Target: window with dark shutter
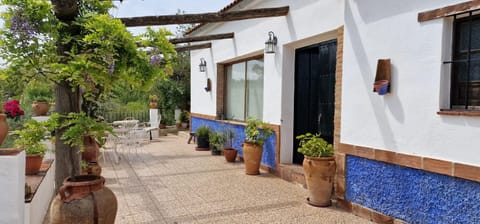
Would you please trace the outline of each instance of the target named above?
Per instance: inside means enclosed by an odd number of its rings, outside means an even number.
[[[451,109],[480,110],[480,16],[476,15],[474,16],[471,11],[467,16],[461,15],[464,17],[455,16],[454,27],[453,42],[451,84]]]

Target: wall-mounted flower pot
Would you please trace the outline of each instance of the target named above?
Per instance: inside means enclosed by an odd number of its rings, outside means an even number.
[[[375,81],[374,86],[375,92],[376,92],[380,95],[384,95],[388,93],[389,84],[390,84],[388,80],[377,80],[379,81]]]

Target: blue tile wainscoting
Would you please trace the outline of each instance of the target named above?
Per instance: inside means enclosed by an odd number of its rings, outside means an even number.
[[[200,118],[196,117],[191,117],[192,125],[192,130],[195,131],[199,127],[203,125],[210,127],[213,131],[222,132],[223,129],[228,126],[230,128],[235,132],[235,137],[233,143],[233,148],[238,149],[239,156],[243,158],[242,145],[245,138],[245,126],[241,125],[226,123],[222,121],[217,121]],[[275,155],[276,137],[275,132],[265,143],[263,149],[262,162],[261,160],[262,165],[272,168],[275,168]]]
[[[380,212],[386,215],[403,220],[409,223],[429,223],[433,224],[448,223],[476,224],[480,223],[480,183],[459,178],[428,172],[420,170],[348,155],[347,154],[346,167],[346,200]]]

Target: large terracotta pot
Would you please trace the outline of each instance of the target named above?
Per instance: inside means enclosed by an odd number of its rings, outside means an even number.
[[[25,170],[26,175],[33,175],[38,173],[41,167],[42,162],[43,160],[43,156],[39,155],[26,155],[26,159]]]
[[[150,102],[149,106],[151,110],[152,109],[157,109],[158,107],[158,103],[156,102]]]
[[[237,150],[233,148],[225,148],[223,149],[224,155],[224,156],[227,162],[235,162],[238,150]]]
[[[303,163],[307,187],[309,191],[310,197],[307,199],[309,204],[314,205],[312,206],[326,207],[331,205],[331,198],[333,190],[333,184],[335,173],[335,161],[333,157],[305,157]]]
[[[6,121],[7,116],[4,114],[0,113],[0,146],[2,145],[8,133],[8,125]]]
[[[251,175],[257,175],[260,173],[259,170],[262,156],[263,148],[262,146],[254,143],[243,142],[243,153],[245,166],[245,170],[246,174]]]
[[[32,109],[35,116],[46,116],[48,112],[50,107],[50,103],[46,102],[36,101],[34,101],[32,105]]]
[[[50,210],[50,223],[53,224],[76,223],[89,224],[114,224],[117,211],[117,199],[111,190],[104,186],[105,179],[103,177],[86,175],[84,176],[76,176],[76,181],[73,181],[72,178],[67,178],[60,189],[58,194],[51,203]]]
[[[84,149],[82,153],[82,159],[86,161],[87,162],[97,162],[99,156],[100,150],[99,152],[100,147],[94,137],[90,136],[84,136]]]

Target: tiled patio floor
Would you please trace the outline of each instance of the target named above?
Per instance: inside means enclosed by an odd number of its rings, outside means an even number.
[[[109,159],[103,168],[103,175],[106,179],[106,185],[115,192],[119,206],[116,223],[263,223],[371,223],[367,221],[348,213],[331,208],[320,208],[312,207],[303,203],[308,191],[300,187],[264,172],[258,176],[249,176],[244,174],[243,162],[227,163],[222,156],[213,156],[208,152],[195,151],[193,144],[188,145],[185,137],[170,136],[160,138],[160,142],[151,143],[141,149],[137,153],[123,154],[119,164],[112,164]],[[112,154],[107,154],[108,159]]]

